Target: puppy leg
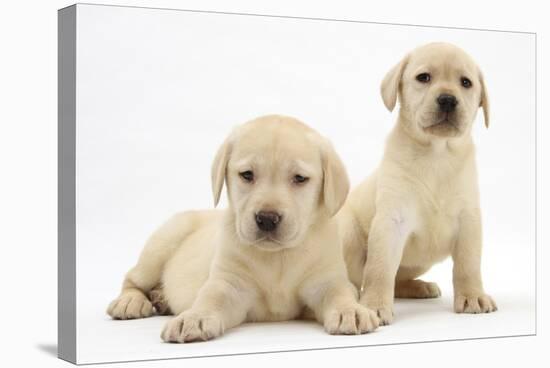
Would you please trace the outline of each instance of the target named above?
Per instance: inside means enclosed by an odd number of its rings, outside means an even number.
[[[309,307],[319,322],[323,324],[326,331],[330,334],[362,334],[370,332],[376,329],[379,325],[379,320],[375,312],[363,306],[357,302],[357,289],[344,277],[336,276],[329,280],[325,280],[312,281],[305,284],[302,289],[301,294],[305,304]]]
[[[124,281],[120,295],[109,305],[107,312],[113,319],[126,319],[143,318],[151,316],[154,310],[152,304],[147,296],[148,292],[159,284],[165,263],[181,243],[186,236],[191,232],[194,227],[194,219],[192,213],[184,213],[176,215],[154,233],[147,242],[136,265],[127,273]]]
[[[411,231],[410,226],[399,211],[392,213],[377,213],[372,222],[371,228],[368,237],[368,245],[367,258],[364,270],[362,283],[360,303],[376,311],[380,319],[381,325],[386,325],[391,323],[393,318],[393,305],[395,286],[395,278],[401,260],[404,247]]]
[[[172,342],[181,343],[197,341],[206,341],[222,335],[225,330],[238,325],[245,321],[252,299],[248,293],[244,292],[245,288],[237,288],[230,283],[222,279],[209,279],[205,285],[200,290],[196,300],[190,309],[181,313],[166,324],[161,334],[161,338],[166,342]]]
[[[426,282],[415,278],[425,273],[428,269],[419,267],[411,268],[406,268],[401,266],[398,270],[395,285],[395,298],[436,298],[441,296],[441,292],[437,284],[432,282]]]
[[[481,249],[482,245],[481,218],[479,210],[471,210],[460,217],[460,226],[458,238],[452,254],[453,262],[454,310],[458,313],[486,313],[496,311],[497,307],[492,298],[484,292],[481,275]]]

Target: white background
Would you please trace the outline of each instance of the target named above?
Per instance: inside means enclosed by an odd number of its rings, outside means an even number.
[[[4,218],[6,247],[16,248],[12,257],[3,257],[3,279],[7,281],[6,299],[4,316],[8,317],[3,325],[8,327],[2,335],[3,346],[8,346],[8,358],[18,354],[27,359],[44,357],[53,365],[57,362],[47,353],[55,342],[55,238],[56,135],[55,126],[55,76],[56,64],[55,41],[55,8],[66,4],[60,2],[55,6],[41,5],[20,13],[23,18],[15,22],[15,13],[6,12],[10,17],[12,30],[2,29],[3,42],[13,47],[7,65],[2,67],[11,83],[2,90],[7,116],[2,118],[2,127],[13,129],[15,134],[5,133],[6,142],[2,142],[2,167],[7,167],[6,181],[3,185],[2,203],[8,203]],[[509,13],[500,10],[498,16],[488,10],[484,13],[482,4],[475,4],[476,13],[469,11],[467,6],[453,8],[453,13],[437,13],[428,6],[414,4],[415,12],[403,7],[402,16],[395,13],[396,6],[380,4],[378,10],[361,8],[343,4],[336,9],[328,7],[293,9],[282,4],[272,8],[241,4],[230,8],[216,7],[215,3],[171,2],[155,2],[157,6],[164,6],[240,11],[373,20],[428,24],[528,30],[542,32],[536,20],[537,12],[523,8],[511,9]],[[342,359],[368,359],[371,364],[382,359],[394,359],[398,356],[422,360],[426,365],[426,354],[438,361],[449,351],[458,347],[471,354],[491,346],[500,353],[480,356],[480,363],[489,357],[514,362],[509,345],[522,350],[521,357],[533,352],[541,337],[518,339],[356,349],[339,351],[225,358],[228,362],[273,365],[287,364],[291,361],[308,361],[313,358],[326,363],[335,363]],[[498,121],[493,114],[493,127],[488,131],[479,130],[475,132],[479,147],[480,166],[484,157],[490,157],[483,150],[497,128]],[[369,102],[367,106],[372,109],[368,116],[382,116],[377,123],[390,125],[391,121],[376,103]],[[184,364],[219,364],[220,359],[188,360]],[[490,271],[488,257],[494,245],[487,245],[484,266],[486,276]],[[521,280],[521,274],[508,272],[497,276],[508,282],[515,276]],[[505,78],[525,75],[525,70],[512,70]],[[494,290],[500,283],[488,281],[487,289]],[[480,62],[487,69],[477,52],[467,48]],[[498,183],[482,191],[483,199]],[[484,203],[486,227],[490,226],[487,209]],[[541,123],[543,118],[539,113],[539,133],[545,131]],[[24,341],[29,341],[30,352],[23,350]],[[508,48],[508,52],[516,57],[516,48]],[[15,65],[22,67],[19,73],[12,71]],[[346,148],[336,143],[343,156]],[[503,223],[502,229],[509,230],[510,223]],[[491,69],[498,69],[498,64],[489,64]],[[458,358],[449,363],[462,364]],[[539,236],[539,245],[544,243],[544,238]],[[539,250],[539,263],[544,252]],[[319,129],[329,136],[331,131]],[[209,198],[203,198],[205,205],[209,203]],[[30,259],[22,258],[30,254],[34,255]],[[504,80],[501,89],[507,89]],[[307,116],[298,115],[306,121]],[[539,315],[539,322],[545,318]],[[133,2],[142,5],[146,2]],[[544,197],[544,191],[538,195]],[[525,288],[529,293],[529,284]]]
[[[183,12],[179,11],[82,5],[77,8],[77,302],[78,362],[90,362],[280,350],[526,334],[535,332],[534,225],[534,80],[535,35],[432,28]],[[146,238],[160,223],[181,209],[211,208],[210,163],[219,145],[234,125],[263,114],[280,113],[296,116],[331,139],[347,167],[354,187],[377,166],[395,117],[386,110],[379,95],[379,85],[385,73],[413,47],[434,41],[448,41],[467,49],[485,71],[486,83],[492,104],[492,125],[486,130],[480,113],[473,133],[477,141],[485,243],[483,268],[486,288],[499,303],[501,312],[487,316],[457,316],[451,312],[451,262],[439,265],[425,278],[440,282],[444,296],[443,300],[399,303],[394,325],[371,335],[344,339],[331,337],[307,325],[247,326],[210,343],[181,346],[162,344],[158,335],[166,319],[117,323],[108,319],[103,310],[118,293],[123,275],[134,264]]]

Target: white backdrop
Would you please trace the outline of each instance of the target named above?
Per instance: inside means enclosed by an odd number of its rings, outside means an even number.
[[[524,34],[306,20],[80,5],[78,10],[77,63],[77,271],[79,359],[83,362],[304,348],[534,333],[535,259],[534,205],[535,166],[534,35]],[[374,169],[382,154],[385,139],[396,118],[385,109],[378,94],[381,77],[411,48],[431,41],[447,41],[461,46],[477,60],[486,77],[492,109],[490,130],[485,130],[480,113],[473,133],[477,142],[485,242],[483,267],[486,289],[494,296],[501,310],[492,316],[457,316],[451,313],[451,266],[449,261],[435,267],[426,278],[438,282],[445,296],[441,301],[403,302],[398,305],[395,325],[368,336],[341,339],[326,337],[318,327],[296,323],[264,326],[246,326],[216,342],[175,347],[160,343],[158,336],[165,319],[156,318],[144,321],[110,322],[103,313],[109,301],[117,295],[125,272],[134,264],[147,236],[175,211],[213,207],[209,179],[210,164],[217,147],[233,126],[267,112],[296,116],[331,139],[346,164],[354,186]],[[431,323],[433,328],[419,331],[419,326]],[[451,328],[433,330],[444,322]],[[285,336],[274,341],[270,336]]]

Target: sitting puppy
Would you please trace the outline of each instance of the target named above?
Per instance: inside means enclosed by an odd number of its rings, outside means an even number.
[[[349,188],[348,178],[344,167],[329,142],[313,130],[292,118],[280,116],[265,116],[240,126],[227,138],[217,153],[212,168],[212,186],[215,205],[218,201],[225,181],[230,206],[226,210],[188,212],[177,215],[153,234],[144,249],[136,266],[126,275],[121,294],[108,308],[108,314],[117,319],[139,318],[153,315],[153,307],[147,296],[152,294],[160,312],[169,310],[177,316],[167,323],[160,337],[166,342],[186,342],[211,339],[221,335],[226,330],[247,321],[284,321],[312,315],[332,334],[359,334],[377,329],[378,319],[375,313],[358,303],[356,289],[348,280],[336,223],[333,217],[345,201]]]
[[[474,147],[470,132],[479,107],[483,107],[485,124],[489,125],[489,102],[482,74],[477,66],[465,52],[450,44],[432,43],[413,50],[385,76],[381,88],[384,104],[390,111],[394,109],[398,95],[401,105],[398,120],[386,143],[385,153],[378,169],[352,192],[338,216],[349,277],[361,291],[361,303],[377,311],[382,324],[389,324],[393,317],[393,298],[431,298],[440,296],[438,285],[416,279],[433,265],[451,255],[453,260],[454,310],[458,313],[492,312],[497,309],[493,300],[483,289],[480,267],[482,240],[481,221]]]

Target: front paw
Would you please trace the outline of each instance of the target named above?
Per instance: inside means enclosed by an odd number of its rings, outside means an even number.
[[[224,328],[222,320],[217,315],[207,315],[190,311],[182,313],[168,322],[165,326],[161,334],[162,340],[166,342],[179,343],[198,341],[206,341],[219,336],[223,333]]]
[[[475,294],[459,293],[455,294],[454,303],[454,309],[456,313],[471,313],[475,314],[480,313],[488,313],[496,311],[498,309],[496,304],[490,296],[486,294]]]
[[[330,311],[324,321],[324,329],[330,334],[341,334],[348,335],[368,333],[376,329],[379,325],[379,320],[375,312],[359,304],[356,304],[349,307]]]
[[[363,296],[360,300],[360,303],[376,313],[377,317],[378,317],[380,322],[380,326],[383,326],[391,324],[393,320],[393,305],[390,303],[385,304],[383,303],[378,303],[368,300],[372,300],[375,298],[367,298]]]
[[[111,316],[114,319],[118,319],[123,320],[130,319],[145,318],[153,315],[153,307],[151,303],[144,294],[136,292],[134,293],[124,293],[118,297],[118,298],[111,302],[107,310],[107,314]]]

